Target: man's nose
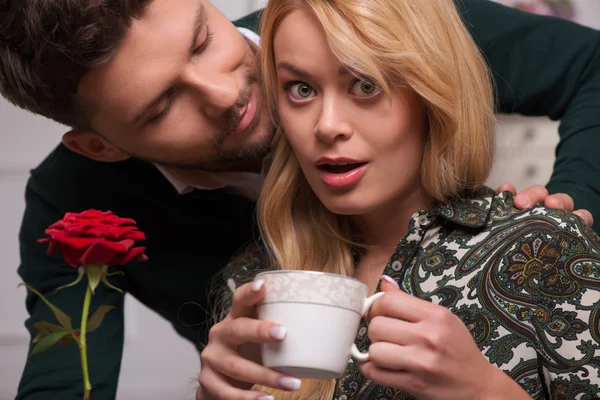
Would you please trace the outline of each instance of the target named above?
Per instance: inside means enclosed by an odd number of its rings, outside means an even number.
[[[211,119],[217,119],[234,107],[240,96],[242,90],[241,86],[241,79],[235,74],[231,72],[227,73],[214,72],[204,74],[196,72],[190,73],[186,77],[187,84],[197,93],[201,109],[204,114]]]

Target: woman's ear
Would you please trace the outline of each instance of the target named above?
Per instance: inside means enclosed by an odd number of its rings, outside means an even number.
[[[130,157],[129,155],[113,145],[105,139],[96,133],[85,131],[69,131],[63,135],[62,140],[63,144],[72,151],[94,160],[104,162],[114,162],[126,160]]]

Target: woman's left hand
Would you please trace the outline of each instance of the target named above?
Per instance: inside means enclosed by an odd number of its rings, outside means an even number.
[[[392,280],[382,279],[381,290],[387,292],[385,296],[375,302],[370,311],[369,336],[372,342],[369,348],[370,359],[359,366],[360,371],[369,379],[381,385],[406,391],[422,400],[431,399],[458,400],[502,398],[497,391],[499,381],[509,385],[509,391],[519,394],[516,398],[529,398],[519,386],[505,374],[486,360],[463,322],[446,308],[417,298],[399,290]],[[510,388],[511,384],[517,387]]]

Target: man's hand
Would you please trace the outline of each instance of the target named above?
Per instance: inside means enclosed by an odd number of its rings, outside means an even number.
[[[574,211],[574,201],[569,195],[560,193],[549,195],[547,189],[539,185],[535,185],[531,186],[517,194],[514,186],[510,184],[502,184],[497,190],[498,193],[505,191],[510,191],[514,196],[515,194],[514,203],[515,207],[522,209],[528,208],[538,203],[543,203],[545,207],[558,209],[559,208],[571,212],[581,217],[590,228],[593,224],[593,219],[592,214],[588,211],[583,209]]]

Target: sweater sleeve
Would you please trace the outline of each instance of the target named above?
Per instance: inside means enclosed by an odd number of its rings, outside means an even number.
[[[560,137],[553,174],[547,186],[550,193],[567,193],[574,199],[576,208],[584,208],[592,213],[596,221],[600,220],[600,133],[600,32],[562,19],[532,14],[498,4],[488,0],[456,0],[463,19],[483,53],[492,71],[497,91],[498,113],[516,113],[528,116],[547,116],[553,120],[560,120],[559,133]],[[600,224],[595,224],[594,229],[600,233]]]

